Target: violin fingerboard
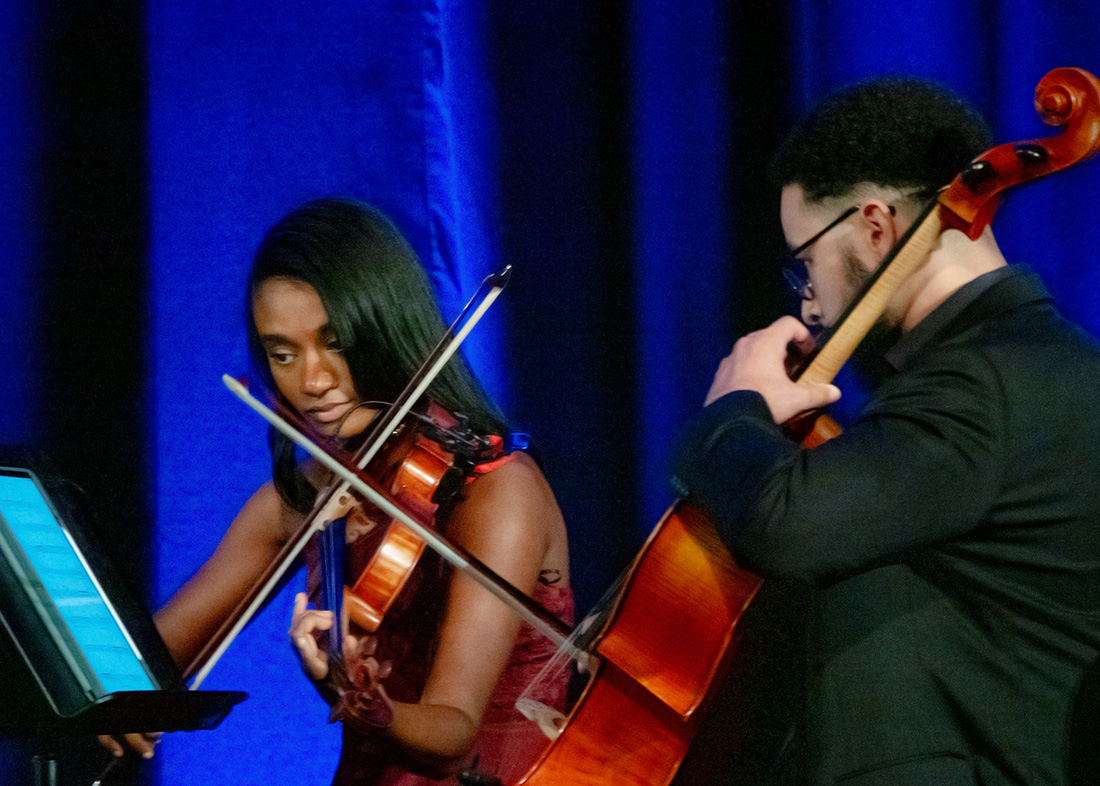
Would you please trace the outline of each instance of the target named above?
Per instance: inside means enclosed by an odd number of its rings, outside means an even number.
[[[328,650],[331,655],[338,657],[342,651],[342,614],[344,591],[344,563],[346,528],[346,519],[342,516],[329,522],[320,533],[321,543],[322,587],[322,602],[324,609],[331,611],[335,614],[335,622],[328,632]]]

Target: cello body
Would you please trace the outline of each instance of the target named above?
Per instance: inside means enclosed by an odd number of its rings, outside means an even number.
[[[592,649],[597,657],[593,675],[558,736],[517,786],[597,786],[665,786],[673,779],[696,731],[707,700],[736,655],[740,621],[761,584],[761,579],[737,566],[706,515],[690,502],[681,500],[667,512],[636,557],[614,605]]]

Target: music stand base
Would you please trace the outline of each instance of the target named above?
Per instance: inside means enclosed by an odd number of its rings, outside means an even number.
[[[33,774],[35,786],[57,786],[58,782],[58,770],[59,762],[57,756],[52,750],[48,752],[35,754],[33,758]]]

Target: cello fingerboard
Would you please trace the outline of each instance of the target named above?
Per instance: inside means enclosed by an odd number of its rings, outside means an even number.
[[[838,326],[832,335],[798,379],[798,384],[830,383],[884,311],[889,301],[909,276],[919,268],[937,241],[942,229],[939,210],[932,210],[901,249],[859,301]]]

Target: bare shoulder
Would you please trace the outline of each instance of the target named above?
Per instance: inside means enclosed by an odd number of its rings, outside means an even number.
[[[526,453],[518,452],[499,468],[478,477],[466,487],[464,500],[456,507],[447,528],[459,542],[475,553],[528,552],[537,549],[539,566],[566,574],[568,558],[566,530],[562,514],[549,484],[535,461]]]
[[[556,511],[557,505],[553,498],[553,494],[541,470],[533,459],[525,453],[518,452],[511,455],[505,463],[496,469],[478,477],[467,486],[466,499],[490,501],[495,504],[503,502],[521,505],[524,501],[542,501],[551,500]]]
[[[231,529],[237,529],[251,533],[253,537],[261,538],[280,544],[285,543],[296,530],[302,519],[302,515],[293,509],[284,501],[272,482],[268,480],[248,500],[233,521]]]

